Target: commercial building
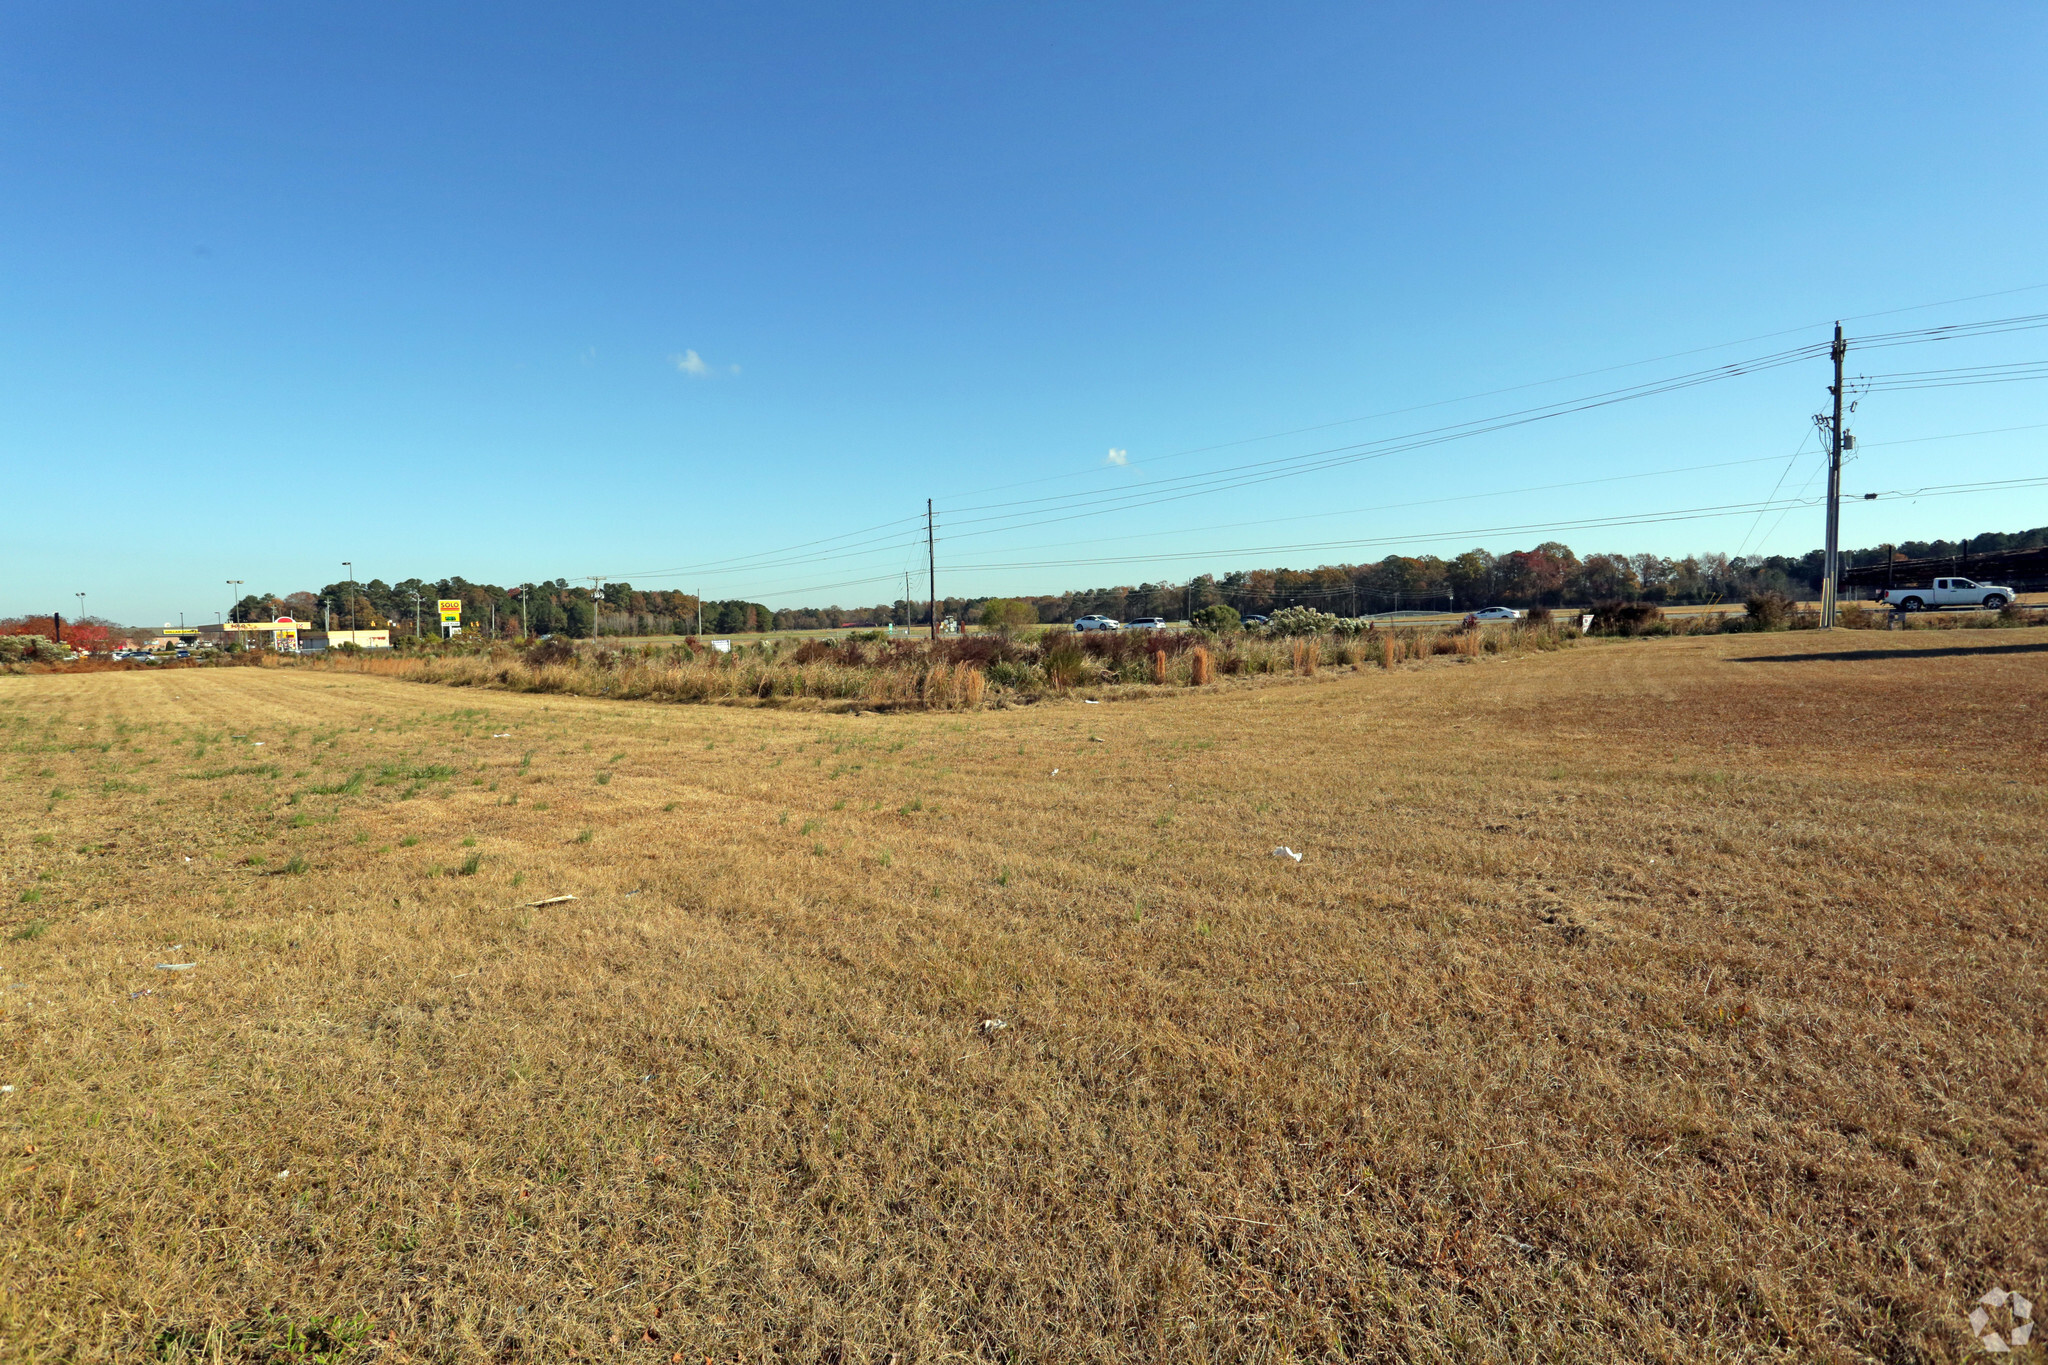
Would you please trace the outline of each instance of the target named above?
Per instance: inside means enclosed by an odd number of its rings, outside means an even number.
[[[301,652],[317,651],[349,645],[364,649],[387,649],[391,648],[390,633],[388,629],[360,630],[306,630],[300,632],[298,647]]]

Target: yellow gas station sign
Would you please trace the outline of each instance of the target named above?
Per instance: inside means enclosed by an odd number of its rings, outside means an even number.
[[[442,625],[460,625],[463,603],[459,600],[439,599],[438,606]]]

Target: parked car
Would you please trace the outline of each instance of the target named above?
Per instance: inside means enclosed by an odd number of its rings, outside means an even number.
[[[1932,587],[1895,588],[1879,591],[1878,601],[1907,612],[1951,607],[2001,609],[2014,598],[2011,587],[1980,584],[1965,577],[1934,578]]]
[[[1466,624],[1488,621],[1521,619],[1523,613],[1519,610],[1498,606],[1476,610],[1468,614],[1465,619]]]
[[[1163,618],[1154,616],[1134,619],[1126,624],[1125,629],[1142,630],[1162,630],[1167,628],[1167,621]]]
[[[1262,614],[1243,615],[1240,622],[1245,626],[1263,626],[1269,623],[1268,617]]]
[[[1099,615],[1091,614],[1078,618],[1074,623],[1074,630],[1078,632],[1097,631],[1113,631],[1122,629],[1121,624],[1114,619]]]

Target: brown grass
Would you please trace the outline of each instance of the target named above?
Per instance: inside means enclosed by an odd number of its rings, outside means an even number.
[[[861,717],[436,690],[393,679],[296,668],[0,678],[0,844],[5,860],[0,1216],[8,1233],[0,1354],[9,1359],[287,1359],[291,1331],[354,1336],[360,1360],[1079,1361],[1950,1359],[1965,1352],[1964,1312],[1991,1285],[2048,1291],[2043,942],[2045,639],[2022,632],[1764,635],[1635,641],[1114,704]]]

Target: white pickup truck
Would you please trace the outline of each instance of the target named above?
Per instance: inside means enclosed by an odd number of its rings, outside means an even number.
[[[1934,578],[1932,587],[1893,588],[1879,591],[1877,600],[1905,612],[1952,607],[1981,608],[1995,610],[2004,608],[2013,598],[2013,590],[2008,587],[1980,584],[1964,577]]]

